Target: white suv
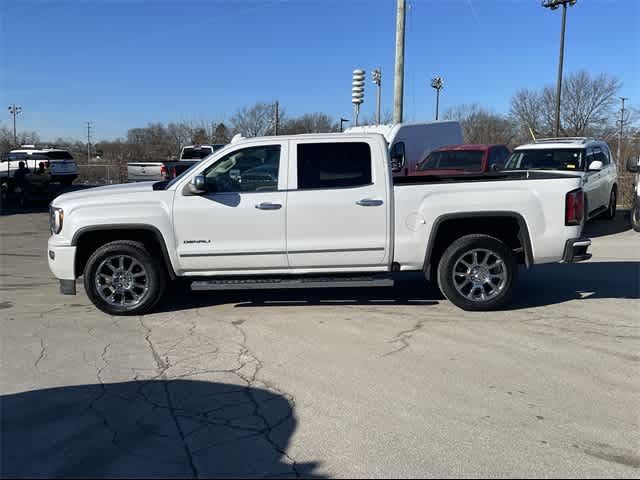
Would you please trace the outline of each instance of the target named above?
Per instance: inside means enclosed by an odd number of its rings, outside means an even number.
[[[615,218],[618,189],[617,184],[617,168],[606,142],[584,137],[567,137],[559,138],[538,139],[533,143],[520,146],[513,151],[504,169],[515,170],[550,170],[572,174],[578,173],[583,179],[583,189],[585,193],[585,219],[588,220],[601,215],[608,219]]]

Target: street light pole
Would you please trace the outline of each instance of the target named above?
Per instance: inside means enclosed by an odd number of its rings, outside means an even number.
[[[439,117],[439,98],[440,90],[444,88],[444,81],[442,77],[440,76],[435,76],[431,81],[431,87],[435,89],[436,91],[436,103],[435,120],[437,121]]]
[[[344,122],[348,122],[351,120],[340,117],[340,132],[343,132],[343,124]]]
[[[377,93],[376,116],[376,124],[380,126],[381,120],[381,67],[375,68],[372,73],[373,75],[373,82],[377,87]]]
[[[17,106],[13,104],[7,107],[9,112],[13,117],[13,127],[14,145],[16,146],[18,145],[17,138],[16,121],[16,117],[22,113],[22,108],[21,106]]]
[[[557,9],[561,4],[563,8],[560,42],[560,47],[556,96],[555,134],[556,137],[559,137],[560,127],[560,108],[561,102],[562,80],[565,35],[566,21],[567,5],[574,5],[578,0],[543,0],[542,3],[543,7],[553,10]]]

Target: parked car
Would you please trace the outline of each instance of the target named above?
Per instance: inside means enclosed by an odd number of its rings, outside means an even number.
[[[155,181],[169,180],[178,176],[194,164],[200,161],[219,149],[225,146],[224,144],[215,144],[211,145],[192,145],[183,147],[178,160],[171,161],[149,162],[131,162],[127,164],[128,182]]]
[[[479,174],[503,169],[510,154],[508,146],[495,144],[488,145],[480,144],[465,144],[461,145],[451,145],[438,148],[431,152],[423,161],[418,164],[414,175],[452,175],[466,173]]]
[[[634,182],[634,192],[635,194],[631,211],[631,223],[634,230],[640,233],[640,157],[628,159],[627,168],[629,172],[635,173]]]
[[[616,213],[618,189],[617,180],[617,168],[606,142],[584,137],[558,138],[539,139],[534,143],[517,147],[512,153],[505,168],[512,170],[537,170],[563,172],[569,175],[579,174],[583,180],[582,188],[585,194],[585,221],[601,215],[608,219],[613,219]]]
[[[582,237],[583,195],[580,176],[553,172],[501,171],[481,179],[461,177],[446,182],[430,177],[393,177],[389,166],[392,161],[403,167],[402,159],[390,159],[387,141],[379,134],[340,133],[254,138],[236,141],[170,182],[107,186],[56,197],[50,207],[49,266],[65,294],[76,294],[76,278],[82,275],[88,296],[99,309],[111,314],[140,314],[153,308],[162,297],[169,279],[190,279],[194,290],[360,286],[390,286],[396,272],[420,271],[437,283],[444,295],[456,305],[467,310],[489,310],[506,305],[513,291],[520,263],[576,262],[587,259],[590,240]]]
[[[12,150],[2,156],[0,164],[0,180],[9,180],[13,178],[15,173],[19,168],[20,162],[24,162],[27,168],[34,172],[38,169],[42,162],[46,168],[46,174],[50,182],[58,182],[66,186],[70,185],[78,177],[78,167],[71,154],[66,150],[58,148],[38,148],[34,145],[23,145],[21,148]]]
[[[440,121],[438,122],[414,123],[405,123],[386,125],[362,126],[348,128],[344,133],[377,133],[382,134],[387,142],[392,157],[397,159],[404,158],[404,163],[402,167],[396,164],[392,166],[394,176],[407,176],[415,174],[419,162],[423,161],[432,150],[445,145],[460,144],[464,142],[461,127],[458,121]]]

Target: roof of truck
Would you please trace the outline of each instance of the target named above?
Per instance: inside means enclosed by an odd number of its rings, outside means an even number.
[[[585,148],[596,145],[606,145],[606,142],[589,137],[560,137],[558,138],[541,138],[531,143],[516,147],[515,150],[526,149],[550,149],[573,148]]]

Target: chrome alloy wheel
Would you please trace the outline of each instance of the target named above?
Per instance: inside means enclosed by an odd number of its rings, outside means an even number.
[[[112,305],[124,307],[131,307],[139,304],[147,295],[149,288],[149,277],[147,272],[143,265],[133,257],[126,255],[119,255],[115,256],[111,256],[102,261],[96,270],[94,280],[97,292],[104,301]]]
[[[453,270],[453,282],[456,289],[466,299],[476,302],[484,302],[493,299],[503,290],[508,280],[508,273],[503,259],[495,252],[485,249],[473,249],[462,254],[455,262]]]

